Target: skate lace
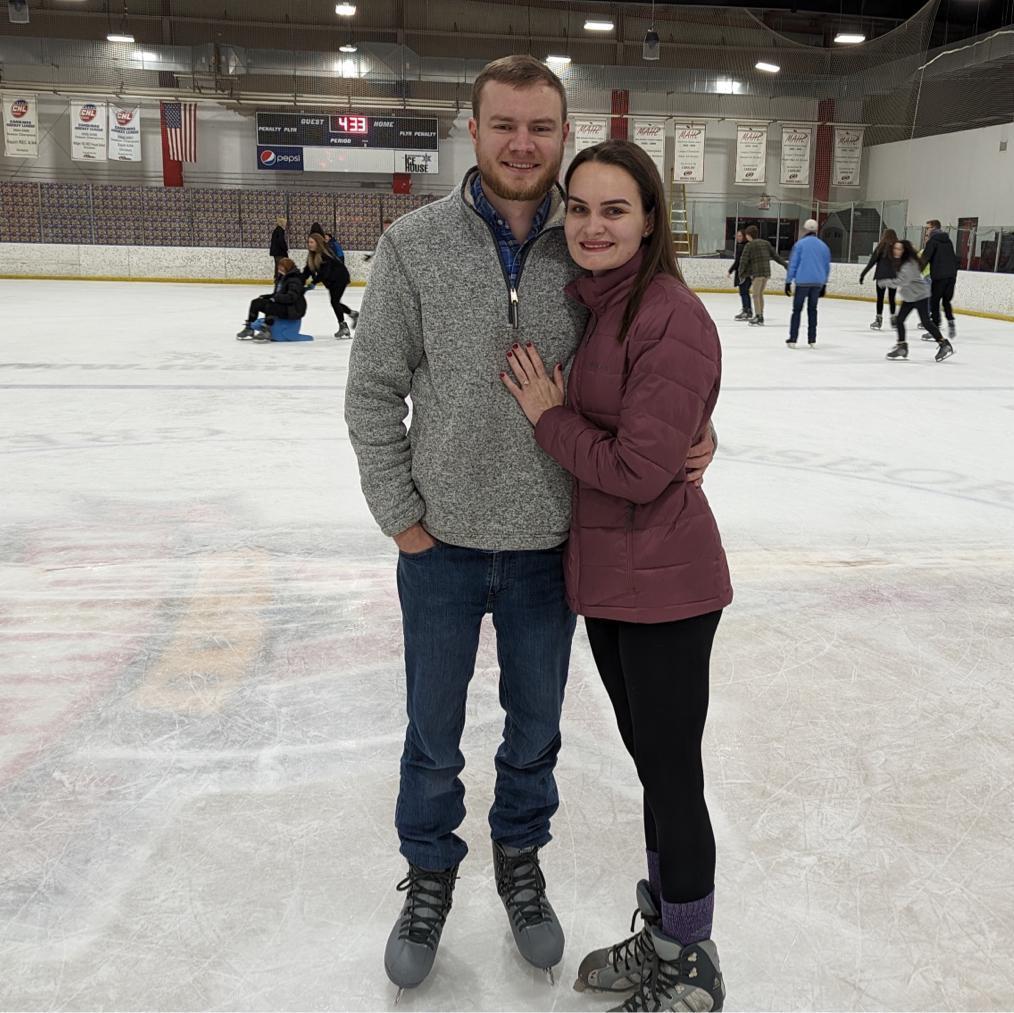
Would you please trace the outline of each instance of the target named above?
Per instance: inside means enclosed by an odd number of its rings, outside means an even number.
[[[671,1008],[662,1004],[671,1002],[674,990],[679,984],[678,967],[661,961],[653,949],[641,978],[640,988],[619,1008],[625,1011],[647,1011]]]
[[[497,888],[519,928],[527,928],[540,924],[549,918],[548,903],[545,895],[546,881],[534,853],[525,853],[515,856],[503,856],[497,879]],[[532,896],[522,898],[527,891]]]
[[[453,886],[456,879],[456,869],[443,872],[429,871],[410,866],[409,873],[396,887],[397,891],[407,892],[407,918],[403,919],[398,938],[433,947],[435,936],[441,929],[451,907]]]
[[[655,954],[646,922],[640,931],[635,933],[629,938],[613,947],[610,952],[610,960],[613,970],[618,972],[621,962],[625,971],[634,966],[640,966],[651,956]],[[633,914],[631,924],[631,932],[633,932],[640,909],[638,907]]]

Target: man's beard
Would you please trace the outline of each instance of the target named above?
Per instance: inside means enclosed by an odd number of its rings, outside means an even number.
[[[503,177],[498,158],[479,158],[479,166],[483,186],[502,199],[516,201],[530,201],[540,199],[548,192],[557,179],[562,161],[562,150],[557,158],[545,165],[542,172],[535,178],[524,184],[513,184]]]

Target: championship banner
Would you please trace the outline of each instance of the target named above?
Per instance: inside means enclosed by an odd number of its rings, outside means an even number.
[[[834,137],[834,153],[832,179],[832,186],[859,187],[864,134],[864,128],[835,128]]]
[[[633,135],[632,140],[646,151],[655,163],[661,178],[665,181],[665,121],[634,119],[633,124]]]
[[[704,181],[704,165],[706,126],[689,123],[677,123],[674,174],[674,183],[698,183]]]
[[[4,149],[6,157],[29,158],[38,158],[38,112],[37,95],[31,94],[7,92],[2,95],[4,115]]]
[[[97,102],[72,100],[70,104],[71,138],[71,156],[73,160],[90,161],[107,161],[107,107],[105,103]]]
[[[573,122],[575,142],[575,151],[578,152],[608,139],[608,121],[604,119],[574,119]]]
[[[768,128],[767,124],[738,124],[737,129],[737,138],[735,184],[764,184],[766,180],[766,163]]]
[[[782,131],[780,182],[783,186],[809,187],[810,178],[810,162],[813,128],[808,126],[804,127],[783,126]]]
[[[109,160],[141,162],[141,105],[124,106],[112,103],[109,110],[108,151]]]

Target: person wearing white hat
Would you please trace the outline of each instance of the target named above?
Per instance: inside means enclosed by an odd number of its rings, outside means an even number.
[[[818,235],[819,226],[816,220],[808,219],[804,224],[805,235],[793,246],[786,277],[785,292],[786,296],[793,296],[792,284],[795,280],[795,287],[789,337],[786,343],[789,348],[796,349],[803,305],[807,304],[808,316],[808,348],[814,349],[817,338],[817,312],[819,298],[826,294],[826,287],[830,276],[831,252],[829,247]]]

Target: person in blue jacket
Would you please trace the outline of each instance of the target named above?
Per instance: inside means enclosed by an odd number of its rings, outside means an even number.
[[[813,218],[804,223],[805,236],[793,246],[786,278],[785,295],[792,296],[792,281],[796,283],[789,337],[786,343],[789,348],[796,348],[803,305],[807,304],[808,316],[808,349],[816,346],[818,299],[826,294],[826,287],[830,276],[831,252],[829,246],[817,236],[818,224]]]

